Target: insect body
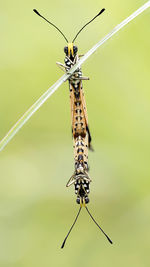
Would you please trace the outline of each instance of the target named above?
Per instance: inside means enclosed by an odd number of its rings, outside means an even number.
[[[88,147],[90,146],[88,134],[88,127],[86,107],[85,103],[82,83],[82,79],[87,77],[82,77],[81,69],[77,69],[74,73],[69,80],[70,97],[71,103],[72,130],[74,146],[75,172],[67,183],[67,187],[74,184],[75,188],[75,193],[78,195],[76,200],[78,204],[83,205],[87,204],[89,201],[88,195],[89,193],[89,187],[90,179],[88,173]],[[65,64],[67,72],[79,60],[79,56],[77,54],[77,46],[74,46],[73,43],[69,43],[64,49],[65,55],[66,53],[65,60]]]
[[[68,80],[69,82],[70,97],[71,109],[72,131],[74,152],[75,170],[73,174],[69,180],[66,186],[68,187],[74,184],[75,189],[75,193],[77,196],[76,201],[80,206],[79,210],[74,222],[69,231],[61,247],[63,248],[68,237],[73,227],[76,222],[79,215],[82,207],[84,206],[92,219],[106,237],[111,244],[113,243],[107,235],[97,223],[89,211],[86,205],[89,203],[89,199],[88,195],[90,191],[90,184],[91,180],[88,173],[89,168],[88,165],[88,149],[92,150],[91,141],[91,137],[88,124],[88,120],[86,106],[83,89],[82,80],[89,80],[89,78],[82,76],[82,72],[79,67],[71,76]],[[63,71],[68,72],[76,64],[80,57],[77,53],[78,49],[74,42],[80,32],[91,22],[102,13],[106,9],[102,9],[94,18],[84,25],[76,35],[72,42],[70,44],[64,34],[60,30],[60,29],[41,15],[38,11],[34,9],[33,11],[57,29],[64,37],[68,44],[64,47],[65,57],[64,64],[57,62],[58,65]]]

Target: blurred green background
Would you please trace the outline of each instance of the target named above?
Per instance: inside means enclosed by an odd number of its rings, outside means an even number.
[[[149,27],[150,23],[150,10],[147,10],[100,48],[82,67],[84,75],[90,77],[90,81],[84,82],[84,86],[88,111],[90,127],[95,151],[89,155],[90,169],[90,175],[92,179],[89,208],[95,218],[114,241],[114,246],[110,245],[83,209],[78,221],[66,244],[65,250],[60,249],[61,244],[75,217],[78,210],[75,200],[74,188],[65,188],[66,183],[74,171],[73,153],[71,133],[71,121],[68,82],[64,83],[59,89],[27,123],[4,150],[0,155],[0,266],[11,267],[86,266],[105,266],[123,267],[128,266],[145,267],[149,266],[150,226],[150,92],[150,69],[149,65],[150,59],[149,47],[150,43]],[[1,2],[0,31],[1,39],[0,50],[1,58],[0,62],[1,80],[0,115],[0,138],[2,138],[10,128],[29,107],[62,75],[62,71],[56,66],[55,61],[63,62],[64,56],[63,49],[65,42],[60,34],[53,28],[33,13],[31,9],[35,8],[54,23],[72,40],[79,29],[102,8],[106,7],[106,12],[92,24],[87,27],[78,38],[76,43],[81,54],[87,51],[116,25],[146,2],[142,0],[122,1],[117,0],[107,1],[90,0],[62,1],[32,0],[20,1],[16,0],[10,1]]]

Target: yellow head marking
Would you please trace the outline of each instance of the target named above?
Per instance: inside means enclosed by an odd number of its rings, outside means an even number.
[[[85,199],[83,198],[82,200],[80,197],[80,207],[86,207]]]
[[[70,58],[70,51],[72,55],[74,55],[73,48],[73,43],[68,43],[68,55]]]
[[[85,199],[84,197],[83,199],[83,207],[85,207],[86,206]]]

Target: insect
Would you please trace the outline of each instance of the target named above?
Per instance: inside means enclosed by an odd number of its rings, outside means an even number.
[[[88,213],[94,222],[99,228],[106,237],[112,245],[112,241],[95,220],[89,211],[87,207],[89,200],[90,184],[91,180],[88,173],[89,169],[88,164],[88,149],[93,150],[91,144],[91,136],[88,123],[88,119],[85,99],[83,89],[82,81],[90,78],[82,76],[81,68],[78,68],[71,76],[68,80],[69,82],[70,97],[71,109],[72,133],[73,138],[74,156],[75,166],[75,170],[73,174],[69,180],[66,186],[68,187],[74,184],[75,189],[75,193],[77,196],[76,201],[80,206],[78,213],[69,231],[62,244],[61,248],[63,248],[68,237],[77,220],[80,213],[82,207],[85,207]],[[74,43],[74,42],[81,31],[90,23],[96,18],[103,13],[105,9],[103,9],[91,20],[87,23],[80,29],[71,43],[69,43],[67,38],[59,28],[44,17],[35,9],[33,11],[42,18],[58,30],[67,42],[67,46],[64,47],[65,58],[64,61],[65,65],[59,62],[56,62],[59,67],[65,72],[69,72],[70,68],[74,66],[82,55],[78,55],[78,47]]]

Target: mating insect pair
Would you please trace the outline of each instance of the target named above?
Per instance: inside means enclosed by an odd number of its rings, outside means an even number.
[[[97,223],[89,211],[86,205],[89,203],[89,199],[88,195],[90,191],[90,184],[91,180],[88,173],[89,168],[88,167],[88,149],[92,150],[91,141],[91,137],[88,124],[88,119],[85,100],[83,91],[82,80],[88,80],[89,78],[82,76],[82,72],[79,67],[71,76],[68,80],[69,80],[69,84],[71,108],[72,130],[74,151],[75,169],[74,173],[69,180],[66,186],[68,187],[74,184],[75,190],[75,194],[77,194],[76,202],[81,205],[80,206],[79,210],[74,222],[69,231],[61,247],[63,248],[68,237],[73,227],[76,222],[79,215],[82,207],[84,206],[92,219],[102,232],[107,238],[110,243],[112,244],[111,240],[108,236]],[[59,28],[42,16],[38,11],[34,9],[33,11],[58,30],[68,43],[64,48],[65,56],[65,64],[57,62],[58,66],[65,72],[69,72],[70,68],[75,65],[78,61],[81,56],[77,54],[78,50],[77,46],[74,45],[74,42],[81,31],[98,16],[103,13],[105,9],[102,9],[94,18],[84,25],[76,35],[72,42],[70,44],[66,37]]]

